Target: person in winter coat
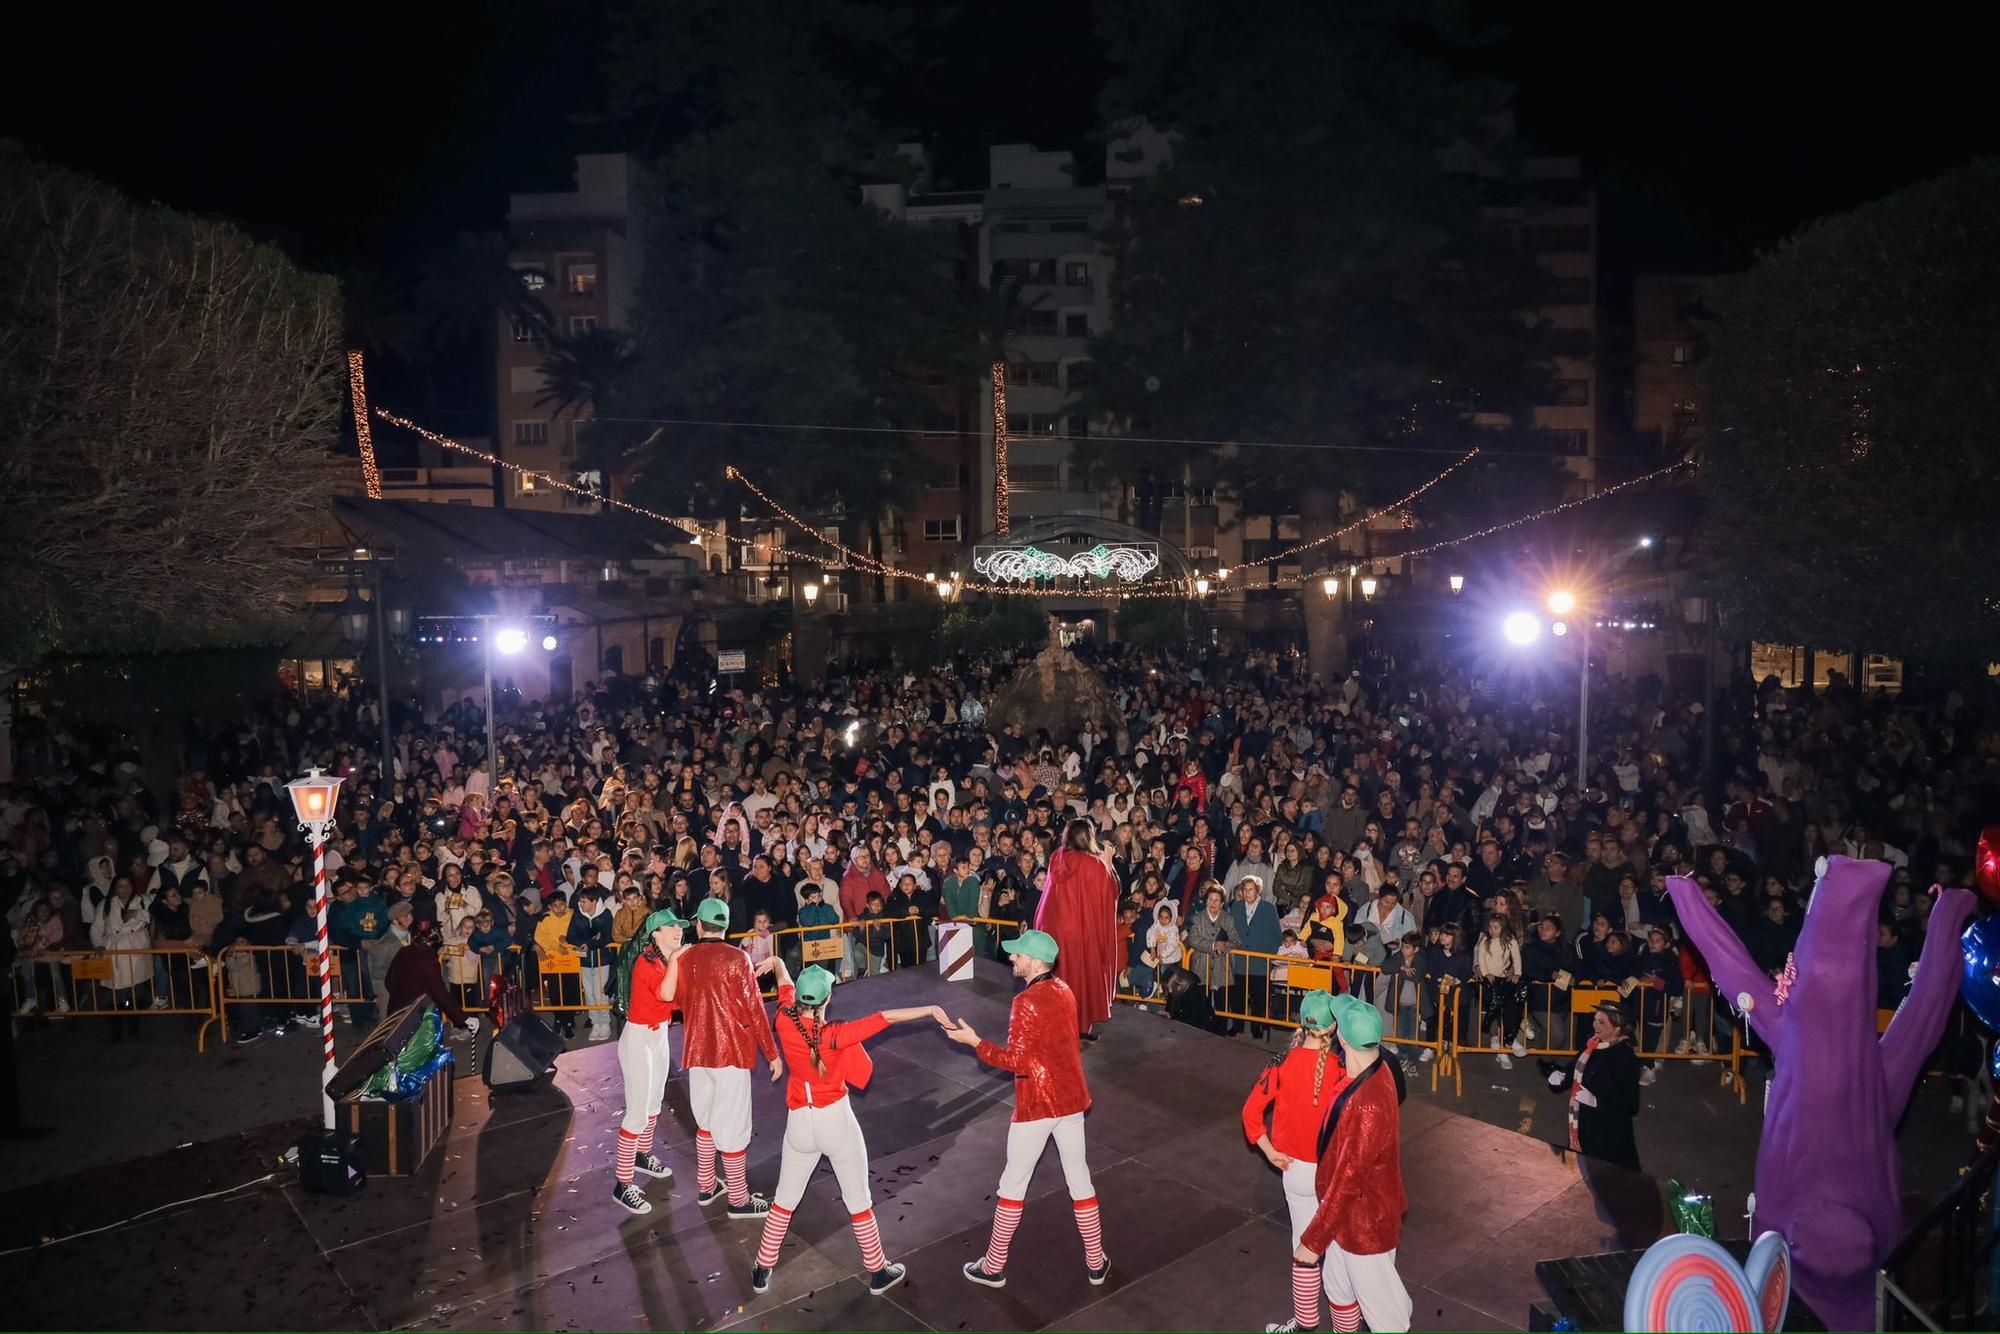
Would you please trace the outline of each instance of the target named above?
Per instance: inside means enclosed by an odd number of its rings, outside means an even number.
[[[1229,974],[1227,959],[1231,947],[1240,947],[1231,915],[1226,907],[1226,893],[1220,883],[1211,881],[1203,891],[1199,910],[1186,920],[1184,931],[1185,952],[1183,965],[1201,980],[1212,1008],[1221,1010]]]
[[[1234,936],[1245,953],[1232,961],[1231,978],[1235,1011],[1261,1018],[1269,1013],[1268,961],[1263,955],[1275,955],[1283,942],[1278,909],[1269,898],[1267,882],[1250,873],[1237,882],[1237,900],[1229,907]],[[1266,1036],[1267,1026],[1252,1019],[1251,1035],[1260,1041]],[[1232,1020],[1228,1031],[1233,1035],[1241,1031],[1241,1021]]]
[[[1269,886],[1274,902],[1287,904],[1296,903],[1301,896],[1310,893],[1313,887],[1314,867],[1303,858],[1301,844],[1295,840],[1286,844],[1279,863],[1275,867],[1273,884]]]
[[[1665,1038],[1670,1017],[1682,1011],[1685,985],[1680,956],[1664,926],[1652,926],[1647,933],[1648,946],[1633,958],[1633,976],[1639,980],[1640,988],[1632,994],[1638,998],[1644,1051],[1654,1053],[1665,1051]],[[1650,1062],[1640,1076],[1642,1084],[1651,1084],[1656,1070]]]
[[[1426,1018],[1437,1017],[1440,1025],[1453,1010],[1453,1000],[1457,990],[1472,979],[1472,959],[1466,949],[1459,925],[1454,921],[1441,929],[1436,942],[1427,948],[1424,963]],[[1452,1039],[1462,1044],[1469,1039],[1475,1017],[1472,999],[1460,999],[1457,1004],[1458,1022]]]
[[[1565,1064],[1551,1064],[1547,1080],[1552,1089],[1569,1093],[1568,1147],[1574,1152],[1637,1172],[1641,1170],[1632,1122],[1640,1110],[1640,1060],[1631,1047],[1627,1017],[1618,1005],[1608,1002],[1598,1007],[1593,1020],[1593,1033],[1582,1052]]]
[[[94,926],[99,911],[111,896],[115,872],[114,859],[108,855],[99,855],[91,859],[87,865],[87,880],[77,895],[77,902],[85,927]]]
[[[591,883],[579,887],[575,911],[569,915],[566,940],[582,958],[580,970],[582,1005],[603,1007],[605,1001],[605,982],[609,967],[616,955],[612,931],[612,915],[605,906],[602,888]],[[598,1041],[608,1040],[612,1034],[608,1008],[587,1008],[590,1039]]]
[[[1143,948],[1138,962],[1130,970],[1131,989],[1142,998],[1152,998],[1161,994],[1161,979],[1172,969],[1177,968],[1184,957],[1177,908],[1172,898],[1163,898],[1153,912],[1154,920],[1143,929]]]
[[[109,951],[145,951],[151,944],[149,904],[137,893],[137,886],[129,877],[119,876],[113,881],[109,897],[99,905],[91,926],[91,942],[97,949]],[[113,1007],[119,1012],[112,1019],[112,1039],[119,1040],[128,1032],[137,1036],[138,988],[149,981],[151,963],[143,953],[113,953],[111,987]]]
[[[243,1002],[231,1006],[229,1022],[239,1044],[249,1044],[266,1035],[282,1036],[288,1027],[281,1008],[275,1023],[267,1030],[264,1023],[266,1006],[249,1002],[265,997],[284,997],[288,979],[285,960],[278,951],[266,947],[284,946],[290,921],[275,893],[260,891],[248,902],[239,917],[226,921],[220,929],[225,984],[229,995]]]
[[[184,951],[180,956],[153,955],[153,990],[152,1009],[193,1008],[197,1001],[195,970],[191,967],[195,949],[189,918],[189,908],[178,885],[170,885],[155,898],[150,908],[153,947],[160,949],[172,948]],[[201,973],[200,981],[206,982],[206,973]]]
[[[1486,919],[1485,930],[1473,948],[1473,973],[1479,986],[1481,1034],[1490,1034],[1490,1045],[1502,1069],[1512,1069],[1512,1057],[1525,1056],[1528,1037],[1523,1016],[1523,965],[1520,945],[1507,914],[1495,912]],[[1512,1050],[1503,1050],[1503,1042]]]
[[[1566,1048],[1570,1045],[1572,1026],[1569,987],[1581,974],[1576,952],[1564,935],[1563,918],[1551,914],[1539,918],[1521,950],[1525,1009],[1524,1032],[1530,1041],[1534,1039],[1538,1021],[1547,1029],[1551,1046]]]

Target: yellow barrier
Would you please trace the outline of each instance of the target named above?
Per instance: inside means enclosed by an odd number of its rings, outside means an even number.
[[[1630,1040],[1644,1061],[1720,1062],[1720,1085],[1737,1091],[1740,1104],[1747,1104],[1747,1085],[1742,1073],[1743,1039],[1734,1020],[1705,983],[1690,984],[1676,1007],[1665,993],[1640,984],[1620,990],[1619,986],[1579,981],[1565,989],[1550,983],[1520,983],[1518,994],[1478,979],[1452,988],[1452,1042],[1460,1055],[1519,1055],[1567,1059],[1577,1054],[1589,1032],[1590,1016],[1602,1002],[1617,1004],[1628,1015]],[[1522,1038],[1518,1052],[1513,1044],[1516,1037]]]
[[[191,1017],[203,1020],[197,1029],[197,1051],[205,1050],[207,1029],[219,1019],[212,962],[194,949],[155,947],[141,950],[45,951],[19,959],[10,976],[11,1008],[18,1011],[31,1001],[51,1018],[115,1018]]]

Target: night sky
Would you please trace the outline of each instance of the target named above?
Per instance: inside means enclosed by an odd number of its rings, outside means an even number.
[[[404,253],[457,229],[500,225],[508,191],[562,186],[571,152],[632,145],[632,133],[605,120],[597,67],[605,28],[591,5],[550,0],[499,0],[480,6],[147,7],[106,12],[79,5],[39,7],[36,19],[10,16],[17,62],[0,95],[0,133],[53,160],[101,175],[134,196],[233,217],[321,266]],[[1790,8],[1690,3],[1636,15],[1629,6],[1486,2],[1474,12],[1509,26],[1481,59],[1517,84],[1520,126],[1537,149],[1580,155],[1603,200],[1603,289],[1614,306],[1633,272],[1733,269],[1805,222],[2000,148],[2000,119],[1988,114],[1984,47],[1931,14],[1926,25],[1840,24]],[[926,71],[882,89],[881,115],[933,137],[942,174],[977,185],[984,141],[1079,142],[1091,126],[1102,69],[1084,4],[1021,0],[1000,10],[969,7],[937,30]]]

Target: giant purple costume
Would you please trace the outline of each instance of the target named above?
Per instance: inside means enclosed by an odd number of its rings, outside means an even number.
[[[1775,1064],[1756,1167],[1756,1227],[1779,1230],[1792,1245],[1798,1293],[1833,1330],[1873,1329],[1875,1268],[1901,1237],[1899,1162],[1893,1134],[1924,1060],[1934,1048],[1957,992],[1959,935],[1974,906],[1969,890],[1944,890],[1932,910],[1919,968],[1907,997],[1878,1041],[1876,1033],[1876,928],[1888,863],[1828,857],[1782,985],[1756,969],[1742,943],[1690,879],[1670,876],[1667,885],[1683,927],[1707,962],[1718,996],[1733,1003],[1749,997],[1747,1018],[1770,1047]]]

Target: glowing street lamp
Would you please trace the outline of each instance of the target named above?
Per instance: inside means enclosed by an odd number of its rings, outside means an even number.
[[[1205,597],[1209,593],[1211,585],[1210,580],[1206,577],[1197,577],[1194,581],[1194,587],[1198,597]]]
[[[1466,578],[1461,574],[1453,574],[1449,576],[1450,591],[1454,594],[1462,593]]]
[[[559,647],[559,639],[554,633],[544,634],[540,644],[544,651],[553,652]]]
[[[1360,582],[1361,591],[1364,598],[1372,598],[1377,590],[1378,582],[1375,576],[1371,574],[1363,577]]]
[[[801,593],[806,604],[809,608],[815,604],[820,593],[820,584],[810,581],[802,584]]]
[[[1338,594],[1339,586],[1339,581],[1337,576],[1330,574],[1322,579],[1321,584],[1324,595],[1329,598],[1333,598]]]
[[[1577,601],[1575,595],[1567,589],[1557,589],[1548,594],[1547,605],[1551,611],[1559,615],[1565,615],[1574,610]]]
[[[325,847],[333,825],[338,793],[343,778],[324,774],[316,767],[286,785],[302,832],[309,836],[314,856],[313,891],[313,912],[316,920],[315,955],[319,974],[321,1019],[324,1054],[321,1075],[323,1125],[328,1131],[335,1129],[336,1113],[330,1087],[335,1071],[334,1017],[331,987]]]
[[[951,597],[954,585],[950,578],[943,578],[938,581],[936,586],[940,597],[947,600]]]
[[[1230,575],[1230,569],[1227,567],[1220,567],[1216,572],[1215,578],[1221,582],[1226,582]]]

